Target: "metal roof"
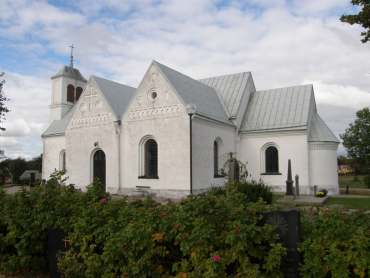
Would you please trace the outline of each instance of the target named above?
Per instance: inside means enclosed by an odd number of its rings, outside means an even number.
[[[155,61],[152,62],[158,66],[160,70],[164,75],[185,103],[186,104],[192,104],[196,105],[196,114],[208,117],[212,119],[228,123],[230,124],[230,122],[223,106],[214,88],[210,87],[199,81],[185,75],[181,73]]]
[[[255,92],[252,96],[248,105],[247,110],[241,129],[241,131],[258,131],[274,129],[285,129],[301,127],[306,127],[309,121],[310,107],[314,97],[312,85],[303,85],[260,91]]]
[[[242,107],[240,107],[242,98],[244,93],[249,94],[245,97],[249,97],[251,92],[246,89],[248,81],[251,77],[251,72],[240,72],[242,73],[231,74],[206,78],[198,80],[215,89],[225,106],[228,112],[231,117],[237,117],[239,109],[245,109]]]
[[[310,142],[333,142],[337,143],[341,142],[338,139],[328,127],[325,123],[317,113],[316,113],[312,116],[308,140]]]
[[[111,107],[113,111],[116,115],[119,120],[122,115],[126,110],[131,98],[134,94],[136,89],[119,83],[95,76],[92,76],[89,82],[94,81],[104,96],[106,100]],[[73,112],[76,108],[76,103],[71,110],[60,120],[53,121],[47,129],[42,135],[42,137],[52,136],[63,135],[72,117]]]
[[[63,66],[55,75],[50,78],[53,79],[63,76],[64,77],[66,77],[71,78],[76,80],[80,80],[81,81],[86,82],[86,80],[82,75],[78,69],[68,66]]]
[[[120,119],[124,112],[125,112],[132,97],[135,93],[135,88],[125,85],[96,76],[93,76],[90,78],[94,80],[110,106],[118,118]]]
[[[73,106],[70,111],[68,111],[66,115],[60,120],[55,120],[51,123],[47,129],[42,135],[42,137],[54,136],[63,135],[72,117],[73,113],[73,112],[76,108],[76,106]]]

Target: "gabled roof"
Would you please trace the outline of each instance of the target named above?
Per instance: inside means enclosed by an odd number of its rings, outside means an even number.
[[[96,84],[104,96],[108,104],[116,115],[119,120],[127,108],[131,98],[134,94],[136,89],[119,83],[95,76],[91,76],[91,80],[95,81]],[[47,129],[42,135],[42,137],[54,136],[63,135],[71,119],[76,108],[76,103],[71,110],[60,120],[53,121]]]
[[[68,111],[66,115],[60,120],[55,120],[53,121],[42,135],[42,137],[57,136],[64,135],[64,133],[72,117],[73,113],[76,108],[76,106],[73,106],[70,111]]]
[[[136,89],[132,87],[125,85],[96,76],[90,77],[95,81],[100,90],[103,94],[107,101],[118,118],[120,119],[123,114],[126,110],[131,99],[134,94]]]
[[[236,117],[240,108],[242,98],[247,86],[248,81],[251,76],[251,72],[240,72],[242,73],[231,74],[200,79],[201,82],[215,89],[218,95],[224,104],[228,112],[231,117]],[[250,92],[248,92],[248,97],[249,97]]]
[[[332,142],[339,143],[338,139],[328,127],[325,123],[317,113],[316,113],[312,116],[308,140],[310,142]]]
[[[230,124],[228,117],[214,88],[210,87],[199,81],[191,78],[160,63],[153,61],[153,64],[157,65],[160,70],[168,81],[176,91],[180,97],[181,97],[185,104],[192,104],[196,105],[196,114],[220,121],[225,122]]]
[[[57,78],[62,76],[71,78],[76,80],[80,80],[81,81],[86,82],[86,80],[82,75],[78,69],[68,66],[63,66],[55,75],[50,78],[52,79]]]
[[[307,128],[310,112],[310,106],[313,100],[313,89],[312,85],[303,85],[260,91],[255,92],[252,96],[247,108],[247,112],[244,119],[241,129],[243,131],[257,131],[281,129],[292,129]]]

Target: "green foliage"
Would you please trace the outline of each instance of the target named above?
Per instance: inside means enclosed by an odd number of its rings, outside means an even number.
[[[355,160],[356,160],[357,164],[361,166],[360,169],[363,172],[368,173],[370,168],[370,109],[367,107],[363,109],[356,112],[357,119],[345,130],[345,133],[340,136],[343,140],[343,144],[347,149],[349,156]]]
[[[303,236],[303,241],[300,247],[300,250],[303,256],[303,262],[301,268],[302,277],[364,277],[369,277],[370,273],[370,215],[362,212],[349,212],[325,209],[318,209],[314,208],[303,216],[302,222]]]
[[[349,15],[344,15],[339,19],[343,22],[344,22],[348,23],[352,25],[354,24],[358,24],[362,26],[365,30],[366,31],[361,32],[361,36],[363,36],[362,42],[364,43],[369,41],[370,39],[370,1],[368,0],[351,0],[351,4],[361,7],[359,12],[357,13],[359,14]]]
[[[261,199],[262,200],[268,204],[272,204],[272,195],[273,195],[270,188],[266,185],[261,182],[257,183],[256,181],[251,181],[253,182],[237,182],[229,184],[225,189],[229,191],[242,193],[244,198],[244,202],[256,202]]]
[[[25,273],[46,271],[46,256],[47,232],[49,228],[62,228],[66,231],[70,230],[71,223],[79,210],[79,206],[83,206],[83,196],[70,187],[62,187],[54,180],[50,180],[46,185],[38,186],[29,191],[24,190],[14,195],[10,195],[0,194],[0,273],[6,273],[23,272]]]
[[[269,208],[263,202],[247,203],[245,193],[233,189],[213,190],[208,194],[190,197],[179,203],[159,204],[150,199],[139,201],[129,201],[125,199],[113,200],[103,193],[98,183],[90,186],[86,194],[76,191],[73,187],[61,186],[65,181],[64,173],[56,172],[46,184],[12,195],[0,194],[0,273],[34,273],[47,271],[46,252],[47,231],[51,228],[61,228],[66,232],[69,245],[68,250],[61,255],[59,265],[65,277],[225,277],[235,276],[244,277],[280,277],[280,262],[286,251],[279,242],[274,226],[261,224],[261,212]]]
[[[370,175],[368,175],[364,177],[363,180],[364,184],[369,188],[370,188]]]
[[[112,200],[104,204],[99,203],[85,209],[81,218],[73,226],[73,232],[68,235],[72,246],[64,255],[59,264],[65,277],[173,277],[177,275],[185,277],[222,277],[238,275],[242,277],[268,277],[272,274],[280,276],[280,261],[285,252],[277,237],[274,227],[267,225],[258,225],[260,218],[259,212],[265,208],[263,203],[248,204],[244,203],[244,196],[240,193],[222,192],[214,191],[209,194],[189,197],[179,204],[173,204],[161,205],[149,199],[144,201],[130,202],[126,200]]]

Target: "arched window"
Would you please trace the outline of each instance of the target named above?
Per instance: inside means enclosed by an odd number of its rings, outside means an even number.
[[[219,175],[219,165],[218,161],[219,151],[218,143],[215,139],[213,146],[213,151],[214,167],[214,177],[218,177]]]
[[[74,103],[75,101],[75,89],[73,85],[69,84],[67,87],[67,102],[69,102]]]
[[[60,152],[59,165],[59,170],[62,171],[66,171],[66,154],[65,150],[63,150]]]
[[[96,150],[93,155],[93,181],[99,181],[101,184],[104,190],[105,191],[106,191],[106,187],[105,189],[106,183],[106,157],[104,151],[100,150]]]
[[[82,93],[83,89],[81,87],[77,87],[76,90],[76,103],[78,101]]]
[[[279,173],[278,153],[278,149],[274,146],[270,146],[266,148],[265,153],[265,172],[268,173],[272,174],[275,173]]]
[[[144,147],[144,177],[147,178],[158,178],[158,147],[156,141],[153,139],[149,139],[145,142]]]

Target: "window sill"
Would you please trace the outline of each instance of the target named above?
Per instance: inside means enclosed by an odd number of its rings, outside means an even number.
[[[224,175],[214,175],[214,178],[224,178],[226,176]]]
[[[277,172],[269,172],[265,173],[261,173],[261,175],[283,175],[281,173]]]
[[[153,177],[145,176],[139,176],[138,179],[159,179],[159,177],[157,176]]]

